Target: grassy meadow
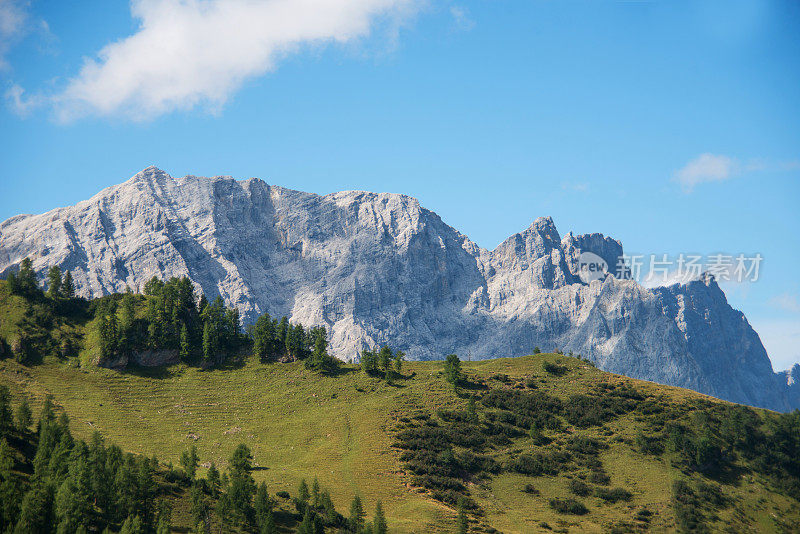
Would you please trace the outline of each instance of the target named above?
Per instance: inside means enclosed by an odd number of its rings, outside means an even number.
[[[317,479],[329,491],[339,512],[346,513],[353,494],[360,494],[370,515],[378,499],[384,504],[391,532],[456,532],[456,509],[431,498],[427,491],[413,485],[394,440],[412,413],[465,409],[470,391],[455,389],[443,379],[442,362],[406,362],[401,377],[389,383],[346,365],[338,376],[323,376],[305,369],[301,362],[260,364],[251,358],[225,368],[206,371],[182,365],[161,369],[119,371],[79,366],[75,358],[64,360],[49,356],[40,365],[24,366],[9,359],[0,362],[0,382],[9,386],[15,398],[28,398],[36,411],[48,393],[69,416],[74,435],[87,440],[95,430],[127,450],[177,464],[180,453],[195,444],[203,466],[212,461],[222,468],[236,445],[243,442],[253,450],[256,482],[266,481],[271,494],[284,490],[294,495],[301,479]],[[568,484],[577,473],[567,470],[553,476],[528,476],[507,471],[469,483],[469,492],[484,512],[471,518],[474,531],[531,532],[581,532],[676,531],[671,488],[674,479],[701,476],[681,469],[669,454],[649,455],[638,452],[633,443],[646,418],[631,412],[589,429],[566,425],[561,432],[551,434],[555,444],[575,436],[588,436],[608,445],[599,455],[612,486],[625,488],[633,497],[614,503],[590,495],[581,499],[589,511],[583,515],[558,514],[549,504],[552,498],[570,496]],[[626,383],[662,402],[690,411],[702,403],[721,403],[690,391],[653,384],[601,372],[584,361],[556,354],[462,363],[468,381],[490,388],[522,388],[522,382],[534,383],[537,390],[562,399],[589,391],[601,383]],[[769,482],[754,474],[745,474],[739,482],[719,485],[731,504],[714,512],[708,520],[714,531],[733,524],[736,531],[771,532],[800,524],[798,502],[770,490]],[[506,449],[492,452],[497,458],[538,448],[527,435],[515,438]],[[544,371],[544,362],[558,363],[568,369],[560,377]],[[181,522],[181,507],[176,507],[176,524]],[[647,514],[647,522],[637,521],[642,510]]]

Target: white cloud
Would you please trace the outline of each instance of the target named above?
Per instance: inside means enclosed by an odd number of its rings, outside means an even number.
[[[792,295],[787,292],[774,297],[769,301],[771,305],[781,310],[796,313],[800,313],[800,301],[796,295]]]
[[[686,270],[681,271],[674,269],[667,272],[651,270],[644,276],[640,283],[644,287],[650,289],[658,287],[667,287],[676,284],[685,284],[698,279],[698,276]]]
[[[451,15],[453,18],[456,26],[459,30],[468,31],[474,28],[476,23],[472,18],[469,11],[466,7],[458,6],[452,6],[450,10]]]
[[[717,155],[709,153],[704,153],[693,159],[675,173],[672,180],[678,182],[686,193],[691,193],[698,184],[709,182],[722,182],[737,176],[757,172],[787,172],[800,170],[800,160],[771,161],[760,158],[751,159],[742,164],[738,159],[723,155]]]
[[[724,155],[717,155],[709,153],[704,153],[687,163],[684,167],[677,171],[673,179],[680,183],[685,192],[691,192],[697,184],[707,182],[724,181],[738,173],[739,167],[738,162],[734,159]]]
[[[219,110],[246,81],[273,70],[280,58],[306,44],[344,43],[368,36],[374,27],[382,22],[396,25],[414,13],[420,0],[131,0],[132,16],[140,21],[139,28],[133,35],[107,45],[99,51],[96,59],[87,59],[77,76],[71,79],[63,91],[48,98],[58,117],[65,121],[88,115],[125,117],[134,120],[145,120],[174,111],[203,107],[212,111]]]
[[[17,41],[23,37],[28,28],[29,12],[29,2],[24,0],[0,0],[0,70],[4,70],[8,68],[6,57],[10,49]]]

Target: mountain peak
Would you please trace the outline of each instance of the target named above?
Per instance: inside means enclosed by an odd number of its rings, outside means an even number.
[[[776,378],[759,337],[708,278],[709,292],[698,286],[667,291],[646,289],[633,282],[618,283],[609,277],[604,284],[584,283],[575,275],[581,251],[590,251],[602,257],[613,270],[622,251],[621,243],[600,234],[570,235],[562,241],[551,217],[538,217],[525,231],[513,235],[491,252],[479,248],[411,197],[390,193],[342,192],[322,196],[225,177],[176,179],[153,165],[134,175],[132,185],[111,187],[95,196],[95,200],[60,209],[56,215],[10,219],[0,227],[0,272],[28,257],[34,258],[34,269],[42,279],[54,264],[71,271],[77,291],[84,296],[100,296],[129,287],[142,287],[148,279],[188,276],[207,297],[221,296],[228,306],[237,306],[246,325],[265,312],[303,324],[327,327],[330,353],[344,359],[385,344],[404,351],[412,359],[435,359],[454,352],[481,358],[530,354],[534,347],[579,352],[605,370],[663,383],[686,387],[734,401],[783,410],[793,407],[788,391],[775,388]],[[724,376],[712,370],[726,367]]]

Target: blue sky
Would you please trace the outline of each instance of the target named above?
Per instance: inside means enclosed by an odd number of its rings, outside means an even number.
[[[153,164],[172,174],[257,176],[273,184],[319,193],[350,189],[400,192],[414,196],[485,248],[491,248],[541,215],[552,215],[561,233],[601,232],[621,240],[629,253],[763,255],[758,282],[723,285],[733,306],[742,310],[761,335],[777,370],[800,361],[800,78],[800,4],[792,1],[648,2],[337,0],[273,0],[260,5],[234,0],[181,1],[163,0],[58,2],[51,0],[0,0],[0,90],[4,96],[0,117],[0,219],[72,204]]]

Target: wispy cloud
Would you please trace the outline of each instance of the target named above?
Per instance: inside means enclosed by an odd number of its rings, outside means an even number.
[[[476,24],[469,11],[466,7],[460,6],[453,6],[449,9],[456,26],[456,28],[462,31],[468,31],[473,29]]]
[[[219,110],[245,82],[273,70],[280,58],[307,44],[346,43],[367,36],[381,23],[393,30],[416,11],[419,0],[274,0],[259,2],[244,0],[131,0],[131,15],[139,21],[139,28],[132,36],[105,45],[93,59],[87,59],[77,75],[69,81],[62,91],[45,99],[62,122],[85,116],[114,116],[137,120],[147,120],[170,112],[201,107],[211,111]],[[24,108],[35,103],[24,99],[22,89],[16,89],[8,96]]]
[[[23,37],[28,29],[28,23],[30,18],[29,9],[30,1],[20,0],[0,0],[0,70],[6,70],[9,66],[6,57],[11,47]]]
[[[675,173],[674,180],[678,182],[686,192],[691,192],[698,184],[706,182],[715,182],[727,180],[738,172],[738,164],[735,159],[722,155],[717,155],[709,153],[704,153],[690,161],[682,168]]]
[[[589,189],[589,184],[585,182],[562,182],[561,186],[563,191],[582,192],[587,192]]]
[[[673,181],[678,182],[685,193],[691,193],[697,185],[709,182],[722,182],[741,175],[753,172],[782,172],[800,169],[800,161],[794,160],[776,162],[763,159],[752,159],[742,163],[738,159],[724,155],[708,153],[704,153],[691,160],[673,175]]]
[[[795,313],[800,313],[800,300],[798,297],[787,292],[774,297],[769,301],[771,305],[783,311]]]

